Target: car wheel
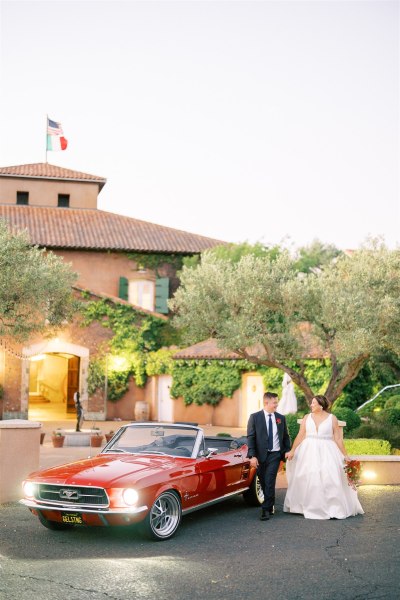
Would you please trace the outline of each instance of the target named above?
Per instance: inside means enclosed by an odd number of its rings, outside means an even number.
[[[264,500],[264,494],[260,482],[258,475],[256,474],[254,477],[250,487],[245,493],[244,491],[243,497],[246,503],[250,506],[260,507]]]
[[[70,524],[47,520],[39,510],[38,512],[38,516],[39,520],[44,527],[51,530],[66,530],[70,529],[74,527],[74,525]]]
[[[169,491],[163,493],[156,499],[141,526],[142,532],[145,536],[159,541],[169,539],[174,535],[180,524],[182,515],[180,499],[174,491]]]

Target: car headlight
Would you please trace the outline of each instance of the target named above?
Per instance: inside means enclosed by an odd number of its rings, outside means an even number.
[[[129,506],[135,505],[138,500],[138,495],[137,491],[131,488],[126,488],[128,489],[123,490],[122,495],[123,501]]]
[[[23,491],[25,496],[31,498],[33,498],[35,494],[35,484],[31,482],[27,481],[23,483]]]

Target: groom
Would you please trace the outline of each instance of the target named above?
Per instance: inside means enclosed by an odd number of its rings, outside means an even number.
[[[247,428],[248,450],[248,457],[252,466],[257,468],[257,472],[264,495],[264,500],[262,504],[261,521],[268,520],[274,512],[275,492],[276,479],[280,463],[285,457],[285,453],[289,452],[291,443],[287,428],[285,416],[275,412],[279,401],[276,393],[266,392],[263,397],[264,409],[250,415]]]

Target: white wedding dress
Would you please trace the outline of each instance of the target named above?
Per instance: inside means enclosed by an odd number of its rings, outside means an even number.
[[[284,373],[282,384],[282,394],[281,399],[278,404],[277,412],[284,415],[293,413],[293,414],[297,412],[297,401],[294,388],[294,385],[290,376],[286,373]]]
[[[332,415],[328,416],[320,425],[318,430],[311,414],[306,416],[306,437],[297,448],[293,459],[286,462],[286,471],[288,483],[288,488],[284,503],[284,512],[297,513],[303,514],[306,519],[342,519],[364,513],[355,490],[348,485],[347,477],[344,471],[344,457],[333,439],[333,430]]]

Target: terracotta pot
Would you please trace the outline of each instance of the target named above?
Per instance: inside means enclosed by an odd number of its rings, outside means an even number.
[[[105,438],[107,443],[114,437],[114,434],[105,434]]]
[[[65,436],[53,436],[52,438],[52,442],[54,447],[59,448],[63,447]]]
[[[91,435],[90,442],[91,447],[101,447],[103,439],[103,436],[101,435]]]

